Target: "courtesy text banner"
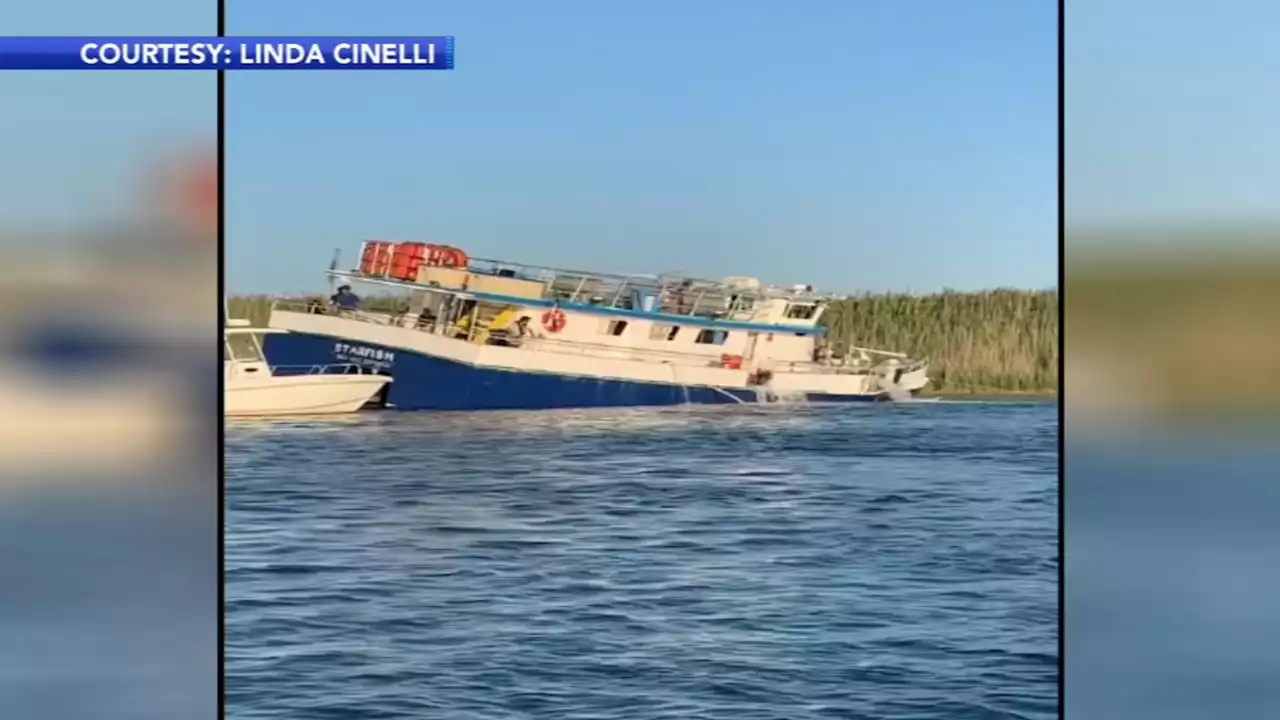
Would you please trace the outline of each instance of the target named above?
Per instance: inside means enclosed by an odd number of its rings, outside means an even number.
[[[425,37],[0,37],[0,70],[405,70],[451,70],[454,64],[454,39],[451,35]]]

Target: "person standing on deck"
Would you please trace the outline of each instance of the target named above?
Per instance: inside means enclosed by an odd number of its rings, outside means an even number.
[[[492,339],[492,344],[514,347],[519,347],[526,339],[539,337],[530,326],[531,317],[522,315],[518,320],[495,334]]]
[[[339,287],[336,293],[330,297],[330,303],[340,311],[354,311],[358,309],[359,305],[359,297],[352,292],[350,285],[344,285]]]
[[[818,364],[828,364],[830,357],[830,348],[825,337],[818,337],[815,342],[812,352],[812,361]]]

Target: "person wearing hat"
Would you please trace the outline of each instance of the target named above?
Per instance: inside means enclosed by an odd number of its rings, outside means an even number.
[[[354,311],[358,309],[359,303],[359,297],[353,293],[349,285],[343,285],[338,288],[336,293],[330,299],[331,304],[335,306],[340,311]]]

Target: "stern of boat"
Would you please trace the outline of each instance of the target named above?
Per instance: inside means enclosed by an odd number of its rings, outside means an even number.
[[[903,368],[897,382],[899,387],[914,395],[922,391],[930,381],[928,374],[928,362],[923,360],[910,362]]]

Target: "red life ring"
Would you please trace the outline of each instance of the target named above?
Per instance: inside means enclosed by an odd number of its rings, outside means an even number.
[[[553,309],[543,313],[541,318],[543,327],[549,332],[554,333],[559,333],[565,328],[567,321],[565,314],[560,309]]]

